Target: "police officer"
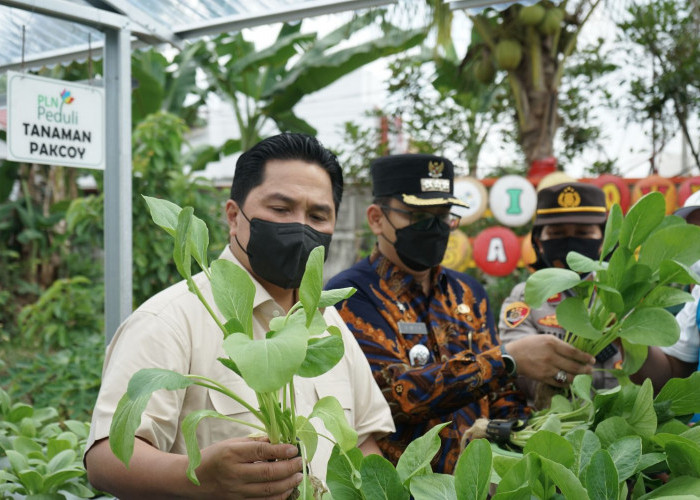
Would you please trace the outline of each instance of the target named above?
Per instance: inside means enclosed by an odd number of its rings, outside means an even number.
[[[594,259],[599,259],[607,215],[605,195],[601,189],[589,184],[574,182],[566,182],[541,189],[538,194],[536,216],[533,225],[531,240],[537,257],[534,267],[538,269],[550,267],[567,268],[566,257],[571,250]],[[502,306],[499,322],[499,331],[502,341],[506,344],[528,336],[547,334],[563,339],[566,332],[559,324],[556,317],[556,307],[572,293],[568,291],[551,296],[540,308],[532,309],[524,300],[525,282],[515,286]],[[536,381],[557,387],[571,378],[565,369],[560,369],[551,377],[544,376],[535,378],[519,376],[518,384],[525,392],[530,403],[534,405]],[[622,358],[616,347],[611,345],[596,357],[596,368],[613,368]],[[595,388],[611,387],[617,384],[615,377],[607,372],[595,371],[593,375]]]

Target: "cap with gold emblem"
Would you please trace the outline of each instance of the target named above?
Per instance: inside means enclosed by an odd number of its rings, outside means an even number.
[[[541,189],[538,194],[536,214],[534,227],[550,224],[576,223],[583,224],[601,224],[606,221],[607,213],[605,194],[600,188],[590,184],[575,182],[567,182]]]
[[[450,161],[440,156],[425,154],[403,154],[382,157],[372,161],[370,165],[374,197],[393,197],[410,206],[424,206],[457,205],[469,208],[468,205],[453,194],[454,167]]]

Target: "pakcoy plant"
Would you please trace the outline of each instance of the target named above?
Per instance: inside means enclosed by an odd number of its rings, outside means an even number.
[[[622,385],[609,389],[591,392],[591,375],[578,375],[570,386],[574,396],[570,402],[561,395],[554,396],[551,407],[536,413],[525,428],[511,433],[509,444],[522,447],[519,452],[505,450],[503,446],[492,445],[493,483],[497,484],[495,499],[518,498],[533,498],[624,499],[670,498],[700,491],[700,428],[687,426],[687,421],[693,413],[700,411],[700,372],[686,379],[671,379],[654,398],[650,380],[640,385],[632,384],[627,377],[622,377]]]
[[[218,418],[250,426],[255,431],[264,432],[272,443],[290,443],[298,446],[306,463],[312,459],[320,436],[335,441],[343,455],[357,445],[357,433],[349,426],[340,403],[332,396],[319,399],[310,415],[297,415],[295,409],[294,377],[316,377],[331,369],[343,356],[344,348],[340,330],[334,326],[327,326],[320,310],[352,295],[354,288],[322,291],[323,247],[317,247],[310,254],[299,290],[299,300],[284,317],[272,318],[265,338],[253,339],[253,304],[256,286],[242,268],[228,260],[218,259],[208,264],[207,257],[209,239],[207,225],[194,215],[191,207],[182,208],[166,200],[144,197],[150,210],[153,221],[174,238],[174,260],[190,291],[195,293],[221,330],[223,346],[227,356],[218,359],[221,363],[241,377],[256,394],[258,406],[253,405],[215,380],[194,374],[182,374],[158,368],[143,369],[133,375],[126,392],[118,404],[110,430],[110,445],[115,455],[128,466],[133,450],[135,432],[152,393],[159,389],[178,390],[197,385],[220,392],[242,405],[257,419],[258,423],[247,423],[205,408],[188,414],[182,424],[189,461],[187,476],[194,484],[199,484],[195,472],[202,460],[196,436],[197,425],[203,418]],[[193,279],[191,267],[193,258],[206,278],[210,280],[215,304],[220,314],[216,313]],[[309,420],[319,416],[332,436],[319,435]],[[308,481],[307,477],[302,484],[302,498],[306,498]]]
[[[573,294],[560,303],[556,310],[557,321],[567,332],[564,340],[584,351],[596,355],[615,340],[620,339],[624,354],[622,371],[627,374],[636,373],[647,357],[648,345],[667,346],[676,342],[679,336],[679,327],[673,315],[664,308],[693,300],[691,295],[674,286],[699,283],[700,279],[691,269],[691,265],[700,259],[700,227],[688,224],[680,217],[665,215],[666,206],[663,194],[653,191],[641,198],[623,218],[619,204],[612,205],[606,226],[600,259],[595,260],[574,252],[568,253],[567,262],[570,269],[550,268],[537,271],[526,282],[525,301],[535,308],[557,293],[572,289]],[[604,260],[610,254],[609,261]]]
[[[26,498],[33,499],[59,500],[69,498],[94,498],[97,492],[89,485],[82,462],[82,458],[89,431],[89,423],[73,420],[61,420],[56,409],[49,407],[34,407],[21,402],[13,402],[10,396],[0,388],[0,499]]]

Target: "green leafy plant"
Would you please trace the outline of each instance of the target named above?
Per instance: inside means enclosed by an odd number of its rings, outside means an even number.
[[[191,207],[182,208],[166,200],[145,197],[154,221],[175,239],[173,257],[191,292],[195,293],[221,329],[226,358],[219,358],[220,362],[240,376],[256,394],[258,406],[255,407],[218,382],[195,374],[183,374],[157,368],[143,369],[134,374],[123,397],[118,404],[110,430],[110,445],[113,452],[127,467],[133,452],[135,432],[152,393],[162,389],[175,390],[197,385],[218,391],[243,405],[257,419],[256,423],[244,422],[211,410],[195,410],[184,418],[182,427],[189,459],[188,478],[198,485],[195,470],[202,460],[195,433],[198,425],[203,418],[219,418],[233,421],[266,433],[271,443],[290,443],[298,446],[305,461],[311,460],[320,437],[335,442],[328,465],[326,482],[331,493],[325,492],[324,498],[369,500],[377,498],[406,499],[412,496],[418,500],[471,498],[488,492],[491,452],[485,441],[471,443],[458,462],[455,476],[433,473],[430,465],[441,444],[439,432],[446,424],[436,426],[410,444],[395,467],[378,454],[365,457],[357,446],[357,433],[349,426],[340,403],[332,396],[320,398],[309,415],[296,415],[294,396],[294,377],[316,377],[332,368],[344,355],[341,333],[337,327],[327,326],[319,309],[330,306],[352,295],[354,288],[322,291],[323,247],[318,247],[311,252],[299,290],[299,300],[285,316],[272,319],[264,339],[253,339],[252,313],[255,285],[243,269],[228,260],[207,261],[208,231],[206,224],[195,216]],[[223,318],[216,315],[193,279],[191,267],[192,258],[211,282],[214,301]],[[309,421],[314,417],[319,417],[332,436],[320,435]],[[311,482],[306,477],[301,487],[301,498],[311,498]]]
[[[58,413],[54,408],[48,407],[38,409],[20,402],[13,403],[7,393],[0,389],[0,483],[0,498],[16,498],[16,495],[24,495],[28,498],[41,499],[65,499],[67,495],[83,498],[93,498],[96,493],[87,482],[85,470],[82,463],[82,456],[89,431],[89,424],[74,420],[58,421]]]
[[[557,321],[567,332],[565,340],[580,349],[594,355],[619,338],[624,350],[623,372],[630,374],[638,370],[646,358],[649,345],[669,346],[678,340],[679,328],[674,316],[664,308],[692,300],[693,296],[671,285],[699,283],[700,279],[689,267],[700,258],[700,227],[686,224],[682,218],[665,215],[665,202],[662,193],[652,192],[641,198],[624,217],[618,204],[611,208],[606,227],[600,259],[596,261],[575,252],[568,253],[567,263],[571,269],[548,268],[537,271],[526,281],[525,301],[535,309],[555,293],[573,289],[574,295],[564,300],[556,309]],[[603,258],[611,253],[609,263]]]
[[[56,347],[64,348],[79,341],[92,334],[102,331],[101,299],[103,294],[101,285],[94,287],[87,278],[80,276],[72,278],[56,280],[39,298],[35,303],[25,306],[17,317],[23,343],[30,346],[41,346],[45,349]]]
[[[115,455],[128,465],[133,449],[135,432],[151,394],[158,389],[177,390],[196,384],[218,391],[243,405],[260,422],[256,424],[239,421],[209,410],[196,411],[186,416],[183,426],[189,462],[187,476],[198,485],[195,471],[201,460],[195,429],[203,418],[213,417],[231,420],[266,433],[271,443],[290,443],[300,446],[303,458],[308,462],[314,454],[318,438],[308,419],[319,416],[344,453],[357,444],[357,434],[348,424],[341,405],[333,396],[319,399],[310,415],[304,416],[295,414],[294,376],[317,377],[330,369],[343,357],[344,349],[340,330],[334,326],[327,326],[319,309],[330,306],[355,292],[352,288],[329,291],[322,291],[323,247],[318,247],[310,254],[299,290],[299,300],[284,317],[274,318],[264,339],[254,340],[253,335],[253,305],[255,285],[244,270],[232,262],[222,259],[215,260],[209,265],[207,255],[209,238],[207,225],[194,215],[191,207],[182,208],[166,200],[145,197],[154,221],[175,239],[173,255],[178,270],[185,279],[191,292],[195,293],[221,329],[224,349],[229,357],[218,360],[240,376],[256,393],[258,408],[254,407],[238,395],[214,380],[192,374],[185,375],[157,368],[139,370],[131,379],[126,393],[119,402],[110,431],[110,444]],[[214,301],[224,319],[216,314],[192,278],[192,258],[211,282]]]
[[[545,499],[566,497],[588,499],[662,498],[700,490],[700,428],[687,426],[686,422],[693,413],[700,411],[700,372],[686,379],[671,379],[654,399],[650,380],[645,381],[640,387],[623,378],[623,384],[612,389],[591,392],[591,375],[577,375],[571,387],[575,397],[570,401],[561,396],[555,396],[551,408],[535,413],[525,428],[511,433],[510,443],[522,446],[521,452],[515,452],[493,445],[493,482],[498,484],[496,498],[530,497]],[[662,483],[659,476],[664,476],[668,479]]]
[[[0,385],[15,399],[39,408],[54,407],[62,419],[89,420],[101,384],[101,371],[105,348],[105,340],[103,331],[97,330],[62,349],[43,352],[38,352],[6,344],[1,356],[6,361],[0,368]]]

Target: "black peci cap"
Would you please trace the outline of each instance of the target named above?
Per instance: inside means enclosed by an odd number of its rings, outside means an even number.
[[[469,208],[467,204],[453,195],[454,166],[447,158],[428,154],[402,154],[382,157],[371,161],[370,168],[374,197],[393,197],[410,206],[426,206],[457,205]]]
[[[534,223],[535,227],[550,224],[576,223],[583,224],[601,224],[605,222],[607,217],[607,209],[605,195],[601,189],[590,184],[575,182],[559,184],[542,189],[538,194],[536,216]]]

